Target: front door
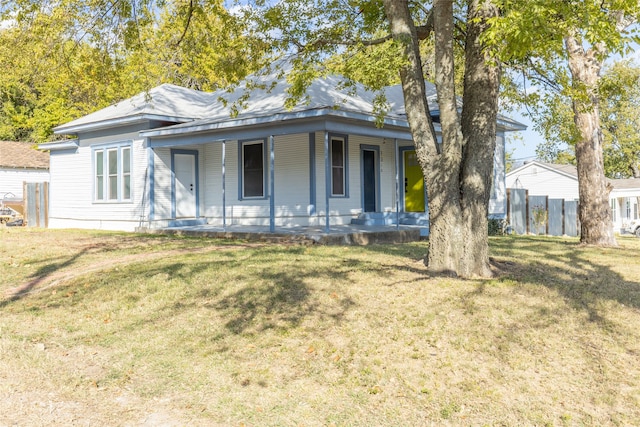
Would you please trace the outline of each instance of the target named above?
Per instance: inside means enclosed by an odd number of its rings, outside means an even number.
[[[197,188],[196,165],[196,156],[193,154],[174,153],[174,169],[175,183],[174,187],[175,207],[175,218],[195,218],[197,215]]]
[[[404,190],[405,212],[425,212],[425,203],[424,180],[421,168],[417,158],[415,150],[404,151]]]
[[[362,149],[362,162],[363,194],[363,208],[364,212],[375,212],[377,203],[376,196],[377,191],[376,182],[376,152],[373,150]]]

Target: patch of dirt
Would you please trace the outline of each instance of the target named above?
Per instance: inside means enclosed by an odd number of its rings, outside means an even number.
[[[140,262],[151,261],[177,255],[200,253],[205,253],[215,251],[236,251],[250,247],[264,246],[264,244],[248,244],[244,245],[205,247],[196,249],[191,248],[187,249],[177,249],[139,253],[121,256],[100,261],[91,263],[80,268],[74,265],[59,269],[53,272],[42,275],[11,288],[6,289],[4,297],[8,300],[13,300],[31,294],[37,293],[51,288],[85,275],[98,273],[98,272],[124,265]],[[97,249],[96,245],[83,246],[83,250],[91,251]]]

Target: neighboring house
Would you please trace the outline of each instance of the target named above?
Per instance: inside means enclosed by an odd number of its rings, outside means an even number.
[[[514,188],[527,189],[529,194],[533,196],[547,196],[552,199],[579,200],[577,168],[574,166],[545,163],[537,161],[532,161],[506,174],[506,188]],[[627,223],[634,219],[639,218],[640,184],[640,179],[607,179],[612,187],[610,198],[613,224],[615,232],[622,232]]]
[[[0,201],[4,198],[10,198],[23,199],[23,182],[49,182],[49,153],[34,148],[34,144],[30,143],[9,141],[0,141]]]
[[[614,228],[616,230],[622,232],[631,221],[640,218],[640,179],[635,179],[614,179],[610,180],[613,188],[610,194],[610,198]]]
[[[396,217],[412,223],[428,218],[424,181],[416,159],[404,108],[401,86],[390,87],[386,92],[389,109],[382,118],[383,128],[375,125],[380,119],[374,107],[375,94],[359,86],[340,90],[342,78],[331,76],[315,80],[310,86],[305,99],[291,108],[285,108],[288,84],[283,80],[262,80],[270,89],[254,89],[247,99],[243,89],[205,93],[167,84],[55,128],[55,133],[76,136],[74,140],[46,144],[41,148],[51,150],[51,174],[49,226],[134,230],[139,227],[158,228],[193,224],[232,225],[254,225],[276,227],[349,224],[353,220],[366,224],[394,222]],[[489,214],[500,217],[505,216],[504,153],[504,132],[525,129],[522,124],[500,116],[495,157],[495,177]],[[434,87],[429,85],[429,102],[435,118],[437,114]]]

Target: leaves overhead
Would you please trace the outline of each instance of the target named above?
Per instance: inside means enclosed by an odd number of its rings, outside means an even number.
[[[18,0],[1,6],[0,11],[4,25],[0,29],[0,102],[2,110],[0,121],[0,139],[41,141],[51,140],[53,127],[163,83],[172,83],[196,89],[209,90],[237,81],[260,65],[264,47],[241,20],[227,11],[221,1],[181,0],[163,1],[141,0],[71,0],[49,1]]]

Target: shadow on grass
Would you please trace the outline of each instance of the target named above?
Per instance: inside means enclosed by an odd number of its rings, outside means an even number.
[[[497,263],[503,270],[503,277],[511,279],[520,284],[528,284],[542,286],[555,291],[564,298],[572,308],[586,311],[589,320],[606,326],[607,322],[599,305],[604,301],[614,301],[629,307],[640,308],[640,279],[629,280],[613,269],[611,265],[637,265],[633,250],[624,247],[612,248],[598,248],[581,246],[577,240],[565,240],[558,238],[546,237],[512,236],[492,240],[491,247],[494,257],[511,257],[516,252],[520,260],[501,262],[498,258]]]
[[[15,301],[19,300],[28,294],[39,285],[44,282],[53,274],[58,271],[69,267],[75,264],[88,250],[83,249],[59,262],[53,262],[53,260],[59,260],[59,257],[50,260],[51,262],[45,264],[32,274],[29,281],[13,290],[12,294],[0,302],[0,309]]]
[[[95,276],[87,274],[57,286],[55,294],[34,294],[28,305],[46,309],[73,309],[77,312],[88,310],[99,301],[109,300],[109,310],[116,312],[139,311],[136,315],[123,317],[117,328],[128,331],[147,328],[151,325],[170,325],[198,312],[204,325],[215,324],[215,331],[207,339],[215,340],[227,335],[249,335],[268,330],[284,331],[298,326],[307,318],[341,320],[347,311],[356,304],[354,300],[340,292],[340,284],[351,280],[349,276],[353,270],[377,267],[345,255],[335,268],[330,267],[336,264],[334,257],[318,261],[316,253],[305,254],[306,247],[276,245],[272,247],[249,246],[227,251],[215,250],[182,254],[174,258],[155,258],[149,261],[138,261],[106,270]],[[83,255],[80,251],[58,268],[68,268]],[[155,306],[152,311],[132,309],[141,305]],[[44,267],[50,272],[56,272],[52,263]],[[334,298],[326,288],[338,290]],[[202,309],[210,311],[211,315],[204,315]],[[23,293],[12,302],[27,295]]]

